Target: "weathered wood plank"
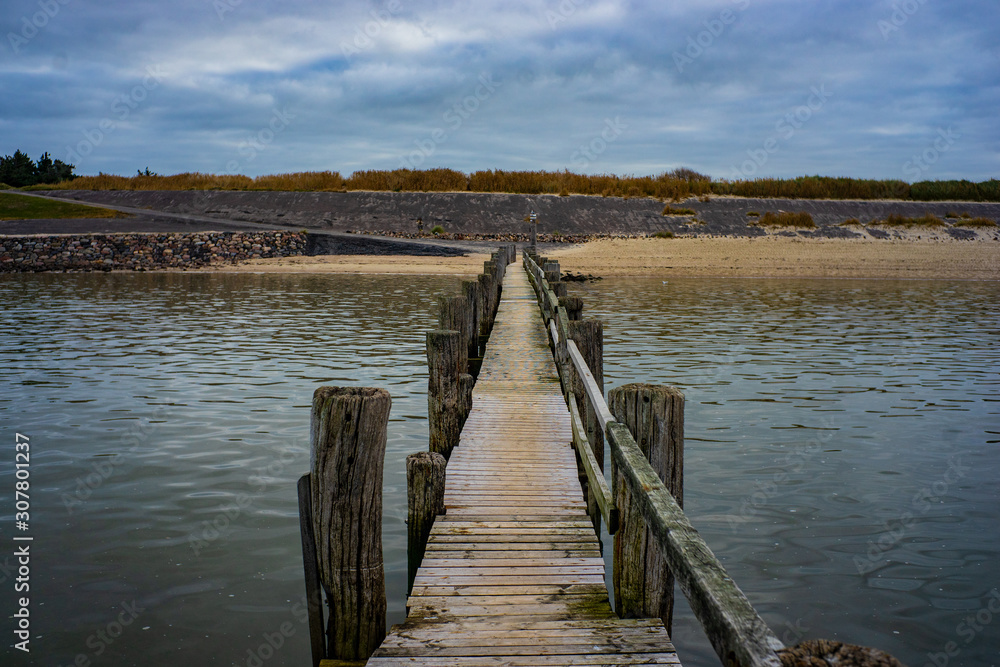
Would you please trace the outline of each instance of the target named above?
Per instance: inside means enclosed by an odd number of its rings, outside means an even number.
[[[619,620],[611,609],[605,584],[605,566],[581,490],[573,447],[573,427],[531,288],[524,272],[510,271],[503,283],[503,299],[495,299],[495,322],[473,393],[472,408],[448,464],[444,501],[446,513],[435,520],[408,602],[407,622],[395,628],[368,664],[433,666],[604,664],[679,664],[660,621]],[[504,251],[484,267],[491,275],[484,285],[498,288],[509,251]],[[549,305],[555,313],[559,307],[553,297]]]

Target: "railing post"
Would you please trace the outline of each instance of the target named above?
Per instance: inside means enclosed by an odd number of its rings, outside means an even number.
[[[568,322],[569,335],[579,349],[599,388],[603,391],[603,323],[598,320],[577,320]],[[598,465],[603,471],[605,445],[603,429],[593,408],[588,400],[584,386],[574,371],[572,390],[577,399],[577,405]],[[600,509],[588,488],[587,498],[588,510],[596,529],[600,527],[601,518]]]
[[[435,452],[420,452],[407,456],[406,462],[408,514],[407,519],[408,587],[407,594],[411,594],[416,573],[423,559],[429,535],[436,517],[445,513],[444,497],[446,474],[446,462],[443,456]]]
[[[367,660],[385,637],[386,598],[382,546],[382,476],[391,399],[386,390],[371,388],[321,387],[314,392],[311,420],[311,459],[310,480],[313,533],[316,538],[318,571],[327,597],[330,613],[327,627],[327,657],[337,660]]]
[[[613,579],[617,612],[621,617],[660,618],[670,633],[672,620],[674,579],[654,535],[646,527],[643,517],[617,467],[613,466],[613,492],[621,519],[620,527],[614,538],[614,564]],[[684,395],[674,387],[639,384],[630,384],[610,390],[608,397],[609,407],[616,420],[628,428],[639,448],[680,507],[683,503],[683,455]]]
[[[458,445],[461,427],[464,420],[464,410],[467,400],[462,394],[465,384],[461,379],[467,367],[467,346],[460,333],[451,329],[427,332],[426,340],[429,371],[428,390],[429,449],[448,458],[453,448]]]

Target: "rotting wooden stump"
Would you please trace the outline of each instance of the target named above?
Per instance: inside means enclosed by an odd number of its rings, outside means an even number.
[[[386,598],[382,546],[382,477],[391,399],[384,389],[348,387],[321,387],[314,392],[311,420],[311,464],[310,471],[311,503],[318,569],[329,607],[327,630],[327,656],[334,659],[363,660],[369,657],[385,637]]]
[[[414,578],[423,558],[428,538],[436,517],[445,513],[444,497],[446,476],[446,461],[442,455],[434,452],[419,452],[408,456],[406,460],[408,513],[407,518],[408,585],[407,590],[408,594],[412,589]]]
[[[674,579],[654,536],[646,526],[640,510],[632,499],[629,490],[616,468],[613,473],[615,502],[621,513],[620,527],[614,538],[614,566],[613,575],[617,612],[621,617],[660,618],[670,633],[672,620]],[[684,395],[674,387],[644,384],[630,384],[611,390],[608,395],[609,407],[616,420],[627,427],[641,451],[679,505],[683,507],[683,455]]]

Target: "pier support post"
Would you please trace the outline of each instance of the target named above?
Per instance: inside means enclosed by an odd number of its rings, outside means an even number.
[[[579,297],[563,295],[559,299],[560,307],[561,305],[566,310],[569,321],[581,320],[583,308],[583,299]]]
[[[559,263],[554,261],[545,261],[542,267],[545,279],[550,285],[560,281],[560,270]]]
[[[471,403],[471,397],[467,398],[462,393],[471,389],[471,381],[463,382],[461,376],[467,373],[467,345],[460,332],[453,330],[428,331],[426,338],[429,373],[428,394],[429,449],[448,458],[453,448],[458,445],[461,427],[464,421],[465,406]]]
[[[603,323],[598,320],[572,320],[568,323],[569,336],[576,344],[593,375],[596,382],[603,392]],[[577,405],[597,462],[603,471],[605,445],[604,436],[597,415],[588,402],[584,385],[574,371],[572,389],[577,401]],[[595,529],[599,529],[601,521],[601,511],[595,499],[587,489],[588,513],[592,519]]]
[[[406,460],[408,512],[407,517],[408,588],[407,595],[411,593],[416,573],[422,561],[430,531],[437,516],[445,513],[444,497],[446,474],[446,462],[443,456],[434,452],[421,452],[407,456]]]
[[[645,526],[641,513],[616,468],[613,472],[613,493],[621,517],[619,530],[614,537],[614,564],[613,579],[617,611],[619,617],[638,618],[660,618],[670,633],[672,621],[674,580],[657,544],[657,540]],[[683,505],[683,455],[684,395],[675,387],[640,384],[629,384],[610,391],[608,398],[609,407],[616,420],[627,427],[641,450],[679,505]]]
[[[391,398],[383,388],[321,387],[314,392],[311,419],[311,455],[310,478],[313,533],[316,539],[317,565],[329,607],[327,630],[327,657],[337,660],[367,660],[385,638],[386,597],[382,545],[382,475]]]
[[[463,293],[469,303],[469,346],[468,353],[470,365],[470,372],[474,377],[478,377],[478,365],[472,360],[481,360],[479,344],[479,339],[483,306],[482,305],[482,288],[477,280],[469,280],[462,283]]]

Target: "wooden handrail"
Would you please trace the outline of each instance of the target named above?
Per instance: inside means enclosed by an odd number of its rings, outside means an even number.
[[[620,524],[620,513],[613,500],[613,495],[601,470],[590,444],[588,436],[577,407],[574,394],[570,391],[567,403],[570,408],[574,447],[579,454],[598,505],[605,520],[608,533],[612,535],[616,533]]]
[[[686,516],[639,448],[627,427],[615,420],[592,373],[575,343],[567,337],[564,342],[569,356],[585,388],[587,397],[609,442],[615,463],[641,512],[647,527],[653,534],[674,576],[722,663],[728,667],[780,667],[781,663],[776,652],[784,646],[758,614]],[[545,312],[550,289],[538,266],[525,251],[524,262],[538,296],[555,348],[559,346],[559,328]],[[570,406],[575,440],[579,415],[573,400]],[[586,457],[581,453],[589,480],[598,486],[597,477],[604,478],[587,467]],[[612,521],[605,514],[605,519],[610,526]]]
[[[595,410],[595,414],[600,424],[602,431],[606,431],[609,424],[615,421],[613,416],[593,375],[577,346],[574,340],[568,340],[567,347],[570,357],[583,384],[588,398]]]

